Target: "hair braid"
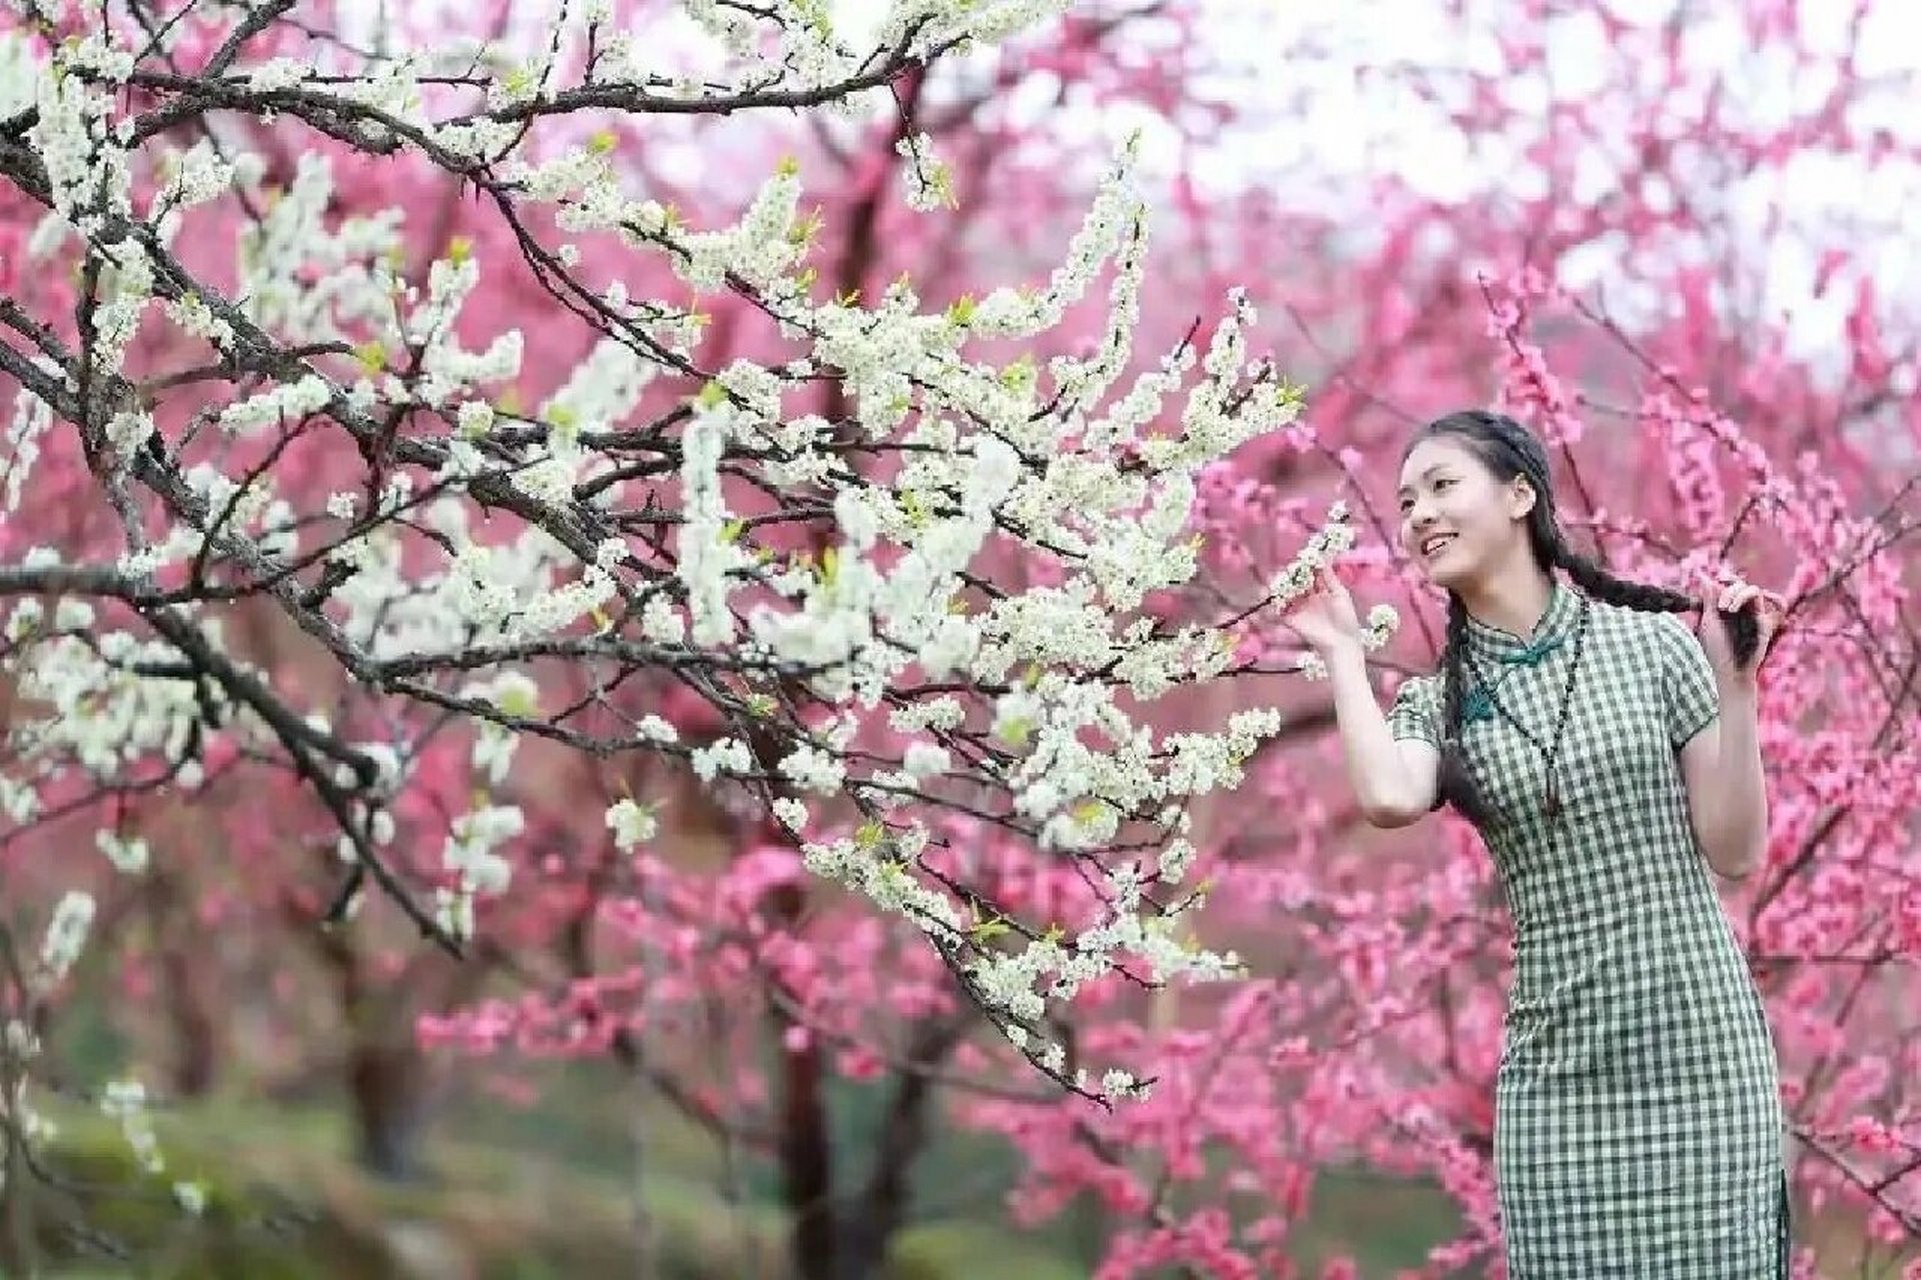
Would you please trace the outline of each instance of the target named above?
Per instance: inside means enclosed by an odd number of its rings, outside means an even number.
[[[1576,583],[1592,596],[1606,602],[1642,611],[1686,613],[1700,609],[1700,602],[1685,594],[1664,588],[1627,581],[1616,577],[1596,562],[1571,550],[1556,523],[1550,526],[1551,563],[1562,567]],[[1733,654],[1738,664],[1746,667],[1758,647],[1758,620],[1751,609],[1733,613],[1717,611],[1723,624],[1728,628]]]
[[[1468,767],[1462,737],[1466,678],[1464,668],[1470,616],[1459,594],[1449,591],[1446,636],[1442,655],[1443,699],[1442,735],[1435,808],[1446,802],[1479,827],[1490,814]]]
[[[1628,581],[1615,576],[1597,562],[1572,550],[1556,525],[1552,528],[1551,563],[1565,569],[1572,580],[1591,596],[1605,602],[1645,612],[1689,612],[1699,607],[1697,601],[1684,594],[1656,586]]]

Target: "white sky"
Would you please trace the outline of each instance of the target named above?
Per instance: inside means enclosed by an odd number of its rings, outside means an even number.
[[[1479,155],[1437,109],[1391,77],[1356,75],[1356,67],[1411,66],[1445,77],[1450,68],[1496,72],[1504,63],[1491,38],[1463,42],[1460,23],[1441,0],[1208,0],[1209,29],[1246,112],[1230,143],[1186,158],[1203,189],[1220,197],[1253,183],[1284,194],[1310,172],[1317,177],[1303,199],[1324,206],[1329,199],[1352,201],[1357,225],[1366,225],[1368,177],[1393,171],[1422,193],[1447,202],[1488,188],[1529,195],[1543,179],[1518,155],[1502,155],[1482,139]],[[1858,158],[1801,152],[1788,167],[1715,189],[1735,239],[1767,267],[1756,307],[1789,319],[1793,352],[1839,371],[1845,317],[1855,298],[1852,286],[1814,298],[1815,272],[1824,247],[1860,251],[1877,287],[1884,324],[1899,334],[1921,334],[1921,257],[1913,243],[1914,210],[1921,209],[1921,165],[1893,160],[1872,171]],[[1612,12],[1637,24],[1661,22],[1681,3],[1689,11],[1683,55],[1702,70],[1727,69],[1732,109],[1755,124],[1778,123],[1823,101],[1833,80],[1791,65],[1783,47],[1755,55],[1735,0],[1607,0]],[[1921,147],[1921,100],[1914,78],[1921,69],[1921,0],[1870,0],[1858,48],[1858,76],[1889,79],[1853,118],[1858,130],[1881,126]],[[1602,24],[1588,3],[1570,5],[1546,27],[1543,74],[1509,80],[1510,104],[1522,111],[1596,95],[1612,72]],[[1150,166],[1168,167],[1179,157],[1177,132],[1147,109],[1109,108],[1089,127],[1113,138],[1136,126],[1146,130]],[[1799,0],[1805,42],[1818,54],[1845,49],[1853,0]],[[1612,275],[1621,246],[1600,243],[1567,259],[1565,283],[1581,287]],[[1577,158],[1577,198],[1611,191],[1617,163],[1599,152]],[[1513,14],[1512,0],[1467,0],[1468,10]],[[1635,300],[1611,293],[1610,306],[1631,308]],[[1764,220],[1785,212],[1785,221],[1770,232]]]

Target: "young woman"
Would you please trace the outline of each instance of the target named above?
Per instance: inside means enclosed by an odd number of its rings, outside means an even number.
[[[1555,517],[1546,449],[1512,418],[1470,410],[1438,419],[1417,432],[1402,460],[1399,495],[1403,547],[1449,598],[1447,640],[1438,673],[1407,680],[1384,715],[1366,677],[1355,604],[1332,572],[1286,618],[1328,666],[1349,778],[1370,823],[1405,826],[1446,802],[1473,822],[1487,842],[1513,918],[1517,957],[1496,1084],[1495,1171],[1510,1274],[1516,1280],[1774,1280],[1787,1277],[1788,1209],[1777,1063],[1763,1008],[1708,874],[1743,877],[1761,862],[1768,821],[1756,721],[1755,669],[1780,618],[1780,601],[1743,583],[1723,590],[1697,633],[1678,616],[1702,608],[1692,597],[1618,580],[1568,547]]]

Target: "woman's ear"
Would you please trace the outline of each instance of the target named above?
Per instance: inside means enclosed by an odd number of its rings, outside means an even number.
[[[1516,476],[1509,486],[1510,514],[1513,519],[1524,519],[1535,505],[1537,495],[1533,485],[1525,476]]]

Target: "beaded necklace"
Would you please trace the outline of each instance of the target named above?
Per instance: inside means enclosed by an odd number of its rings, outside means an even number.
[[[1464,656],[1474,675],[1475,686],[1463,703],[1464,719],[1481,719],[1497,713],[1515,727],[1541,755],[1544,761],[1545,777],[1543,810],[1551,822],[1558,823],[1561,807],[1558,779],[1559,767],[1558,756],[1569,717],[1572,693],[1584,651],[1584,640],[1590,616],[1590,602],[1583,596],[1573,639],[1573,654],[1564,683],[1550,744],[1544,745],[1536,735],[1502,704],[1496,693],[1496,684],[1486,679],[1470,648],[1464,648]],[[1513,668],[1540,665],[1547,655],[1560,647],[1561,639],[1557,636],[1524,647],[1519,653],[1502,659]],[[1475,714],[1468,715],[1471,703]]]

